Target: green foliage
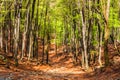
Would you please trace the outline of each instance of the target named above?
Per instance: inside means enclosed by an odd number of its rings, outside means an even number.
[[[82,37],[81,34],[78,29],[79,27],[81,30],[82,25],[81,21],[81,17],[80,13],[82,9],[82,0],[80,0],[80,5],[79,7],[78,0],[38,0],[40,1],[36,0],[36,1],[34,9],[35,10],[33,14],[34,14],[34,18],[33,18],[32,22],[35,22],[35,19],[38,18],[38,23],[39,29],[38,34],[42,39],[45,34],[45,38],[47,33],[51,34],[55,34],[55,37],[57,41],[57,43],[59,43],[63,41],[64,37],[63,35],[67,34],[68,42],[68,44],[73,37],[74,32],[73,31],[73,20],[77,21],[76,22],[75,37],[78,41],[79,37]],[[84,14],[86,21],[87,27],[88,29],[89,23],[90,18],[92,21],[91,25],[93,29],[92,30],[92,34],[93,40],[91,41],[93,45],[97,45],[98,40],[97,42],[96,36],[98,36],[98,34],[96,34],[98,30],[98,21],[99,21],[102,32],[104,29],[104,25],[105,21],[103,17],[103,13],[102,6],[107,3],[101,2],[102,3],[97,3],[97,1],[93,2],[94,1],[90,1],[90,3],[88,3],[84,6],[86,6],[85,11],[85,16]],[[110,28],[115,27],[120,27],[120,9],[118,0],[111,0],[110,11],[109,20],[109,24]],[[7,15],[10,10],[11,12],[11,16],[12,22],[13,24],[15,20],[15,16],[14,3],[10,1],[14,1],[13,0],[0,0],[4,3],[7,2],[8,3],[6,4],[12,3],[11,8],[8,10],[7,11],[8,6],[2,5],[0,8],[1,9],[0,14],[0,20],[1,24],[5,19],[6,14]],[[27,7],[28,5],[29,0],[23,0],[22,3],[22,7],[20,10],[21,14],[21,18],[20,30],[22,33],[24,30],[24,29],[26,22],[26,16],[29,8]],[[30,3],[30,16],[31,18],[32,10],[32,4],[33,0],[31,0]],[[36,14],[38,9],[38,17]],[[47,11],[46,13],[46,9],[47,7]],[[54,38],[53,40],[50,40],[53,42]],[[36,4],[40,3],[39,4],[39,5]],[[75,13],[74,15],[72,14]],[[89,6],[89,10],[88,8]],[[47,16],[46,14],[47,12]]]
[[[113,0],[111,1],[110,14],[109,23],[110,27],[120,27],[120,22],[119,19],[120,21],[120,17],[119,14],[120,16],[119,11],[120,11],[119,7],[118,0]]]

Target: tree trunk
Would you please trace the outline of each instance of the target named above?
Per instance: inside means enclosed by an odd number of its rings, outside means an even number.
[[[1,24],[0,31],[0,47],[2,50],[3,46],[3,35],[2,32],[3,34],[2,26]]]
[[[28,26],[29,22],[28,18],[29,20],[29,7],[28,7],[26,15],[26,19],[25,23],[26,21],[23,34],[22,44],[22,48],[21,59],[22,60],[26,53],[24,52],[27,51],[26,49],[27,43],[26,45],[27,38]],[[28,3],[29,3],[29,2],[28,1]]]
[[[85,16],[84,12],[84,8],[83,7],[81,14],[82,19],[81,17],[82,21],[81,19],[82,23],[82,31],[83,43],[83,49],[85,62],[85,68],[88,69],[89,68],[88,63],[88,59],[87,50],[86,37],[86,27],[85,18],[84,14]]]
[[[105,23],[105,28],[104,32],[105,30],[104,35],[104,40],[105,38],[104,45],[104,54],[105,62],[105,66],[108,66],[109,64],[108,50],[108,46],[109,32],[109,27],[108,23],[109,15],[110,1],[111,0],[107,0],[107,7],[105,13],[104,11]]]
[[[101,53],[102,49],[102,29],[100,23],[98,23],[98,27],[99,35],[99,43],[98,48],[99,46],[98,53],[99,56],[98,61],[100,66],[102,66],[102,63],[101,58],[102,56],[101,55],[102,51]]]

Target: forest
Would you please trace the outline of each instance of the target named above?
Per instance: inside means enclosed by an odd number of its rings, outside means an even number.
[[[120,80],[120,22],[120,0],[0,0],[0,80]]]

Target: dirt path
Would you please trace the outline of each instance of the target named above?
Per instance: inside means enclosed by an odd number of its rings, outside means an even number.
[[[78,73],[67,71],[69,72],[63,73],[65,72],[64,69],[65,68],[60,68],[56,69],[58,68],[55,69],[51,70],[53,69],[46,71],[48,70],[39,71],[41,70],[37,71],[22,71],[18,72],[20,71],[16,72],[18,71],[14,72],[10,71],[6,72],[4,71],[0,71],[0,80],[76,80],[75,77],[69,75],[74,75],[72,74],[76,75],[82,74],[79,72],[79,74]],[[62,70],[64,71],[60,71],[61,70]],[[77,80],[79,80],[78,78]]]
[[[57,68],[45,66],[35,66],[31,69],[28,68],[28,69],[21,70],[23,69],[17,69],[13,71],[13,70],[2,68],[0,66],[0,80],[119,80],[120,78],[120,70],[115,71],[111,71],[100,73],[96,73],[96,74],[93,72],[86,72],[79,69],[81,68],[73,68],[59,67]]]
[[[63,53],[61,48],[61,50],[59,50],[57,55],[52,51],[48,54],[50,54],[50,58],[49,59],[50,63],[49,64],[51,65],[36,65],[35,66],[36,62],[28,62],[27,59],[26,59],[21,62],[19,62],[19,66],[17,67],[18,68],[14,67],[13,62],[15,61],[12,61],[9,69],[4,66],[6,65],[0,65],[0,80],[120,80],[120,67],[118,63],[120,60],[120,58],[116,57],[112,57],[115,59],[111,60],[113,59],[110,60],[114,62],[115,63],[117,63],[117,65],[113,65],[109,67],[102,70],[102,71],[98,69],[98,72],[97,70],[95,71],[90,70],[89,72],[84,71],[80,66],[80,64],[77,65],[79,66],[73,65],[72,57],[70,55],[66,54]],[[116,61],[118,62],[115,62]]]

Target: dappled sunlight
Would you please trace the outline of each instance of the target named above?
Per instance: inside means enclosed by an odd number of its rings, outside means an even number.
[[[0,0],[0,80],[120,80],[120,0]]]

